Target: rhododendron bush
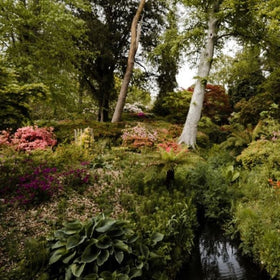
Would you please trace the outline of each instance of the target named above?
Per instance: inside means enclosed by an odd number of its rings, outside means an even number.
[[[6,145],[15,147],[16,150],[25,151],[29,151],[39,149],[43,150],[44,149],[55,146],[57,142],[53,133],[53,127],[45,128],[40,128],[37,126],[29,126],[23,127],[18,129],[13,135],[10,130],[3,130],[0,135],[0,145]]]
[[[154,145],[154,144],[157,140],[157,131],[154,131],[146,127],[143,124],[139,123],[134,127],[122,130],[123,133],[121,137],[123,141],[123,145],[128,146],[130,146],[134,148],[137,148],[145,146],[150,147]]]

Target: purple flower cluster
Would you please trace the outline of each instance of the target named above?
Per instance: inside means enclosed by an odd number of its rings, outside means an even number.
[[[62,184],[60,182],[58,178],[58,173],[56,168],[45,167],[44,165],[39,165],[41,166],[36,167],[31,174],[26,174],[20,177],[18,185],[16,187],[16,194],[14,198],[11,202],[18,202],[21,204],[26,204],[39,203],[45,201],[49,199],[62,188]]]
[[[90,183],[90,175],[87,169],[83,168],[79,169],[72,169],[68,171],[58,172],[57,168],[53,167],[48,167],[44,165],[41,165],[35,168],[31,172],[19,177],[18,182],[12,192],[13,198],[6,201],[9,203],[17,203],[26,205],[29,204],[38,204],[44,201],[48,200],[55,195],[59,194],[60,191],[68,187],[77,189]],[[9,196],[12,194],[10,192]]]
[[[81,185],[88,184],[90,180],[90,175],[86,169],[73,169],[62,173],[60,177],[62,178],[63,184],[66,187],[71,187],[75,189],[81,186]]]

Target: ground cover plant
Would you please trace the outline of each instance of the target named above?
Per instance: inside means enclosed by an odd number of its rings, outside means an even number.
[[[205,219],[220,224],[230,235],[241,240],[240,249],[265,268],[271,275],[279,278],[279,239],[279,162],[278,155],[273,152],[279,145],[277,124],[267,120],[252,142],[243,150],[238,149],[230,152],[229,145],[221,144],[195,151],[189,150],[186,146],[175,143],[180,131],[176,125],[160,121],[147,120],[140,123],[129,123],[129,127],[122,126],[118,139],[111,140],[102,136],[91,139],[91,145],[73,141],[69,143],[58,142],[52,149],[48,146],[44,149],[20,150],[10,144],[1,146],[1,230],[3,234],[0,239],[2,250],[0,256],[1,267],[0,274],[2,279],[58,279],[62,278],[73,279],[83,278],[126,279],[174,279],[182,266],[190,257],[198,223],[197,217],[202,215]],[[133,234],[138,238],[128,242]],[[123,231],[123,235],[114,234],[119,230]],[[73,135],[72,125],[69,134]]]

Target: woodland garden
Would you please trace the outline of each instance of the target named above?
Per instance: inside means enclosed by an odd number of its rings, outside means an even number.
[[[196,240],[202,226],[207,224],[217,228],[237,245],[239,253],[249,259],[259,273],[265,273],[269,279],[280,279],[280,110],[280,16],[278,0],[181,0],[136,1],[116,0],[3,0],[0,4],[0,273],[0,279],[22,280],[83,279],[115,280],[138,279],[175,280],[183,269],[193,258]],[[176,78],[182,64],[187,61],[197,70],[196,82],[187,88],[179,88]],[[235,49],[230,55],[226,50],[231,46]]]

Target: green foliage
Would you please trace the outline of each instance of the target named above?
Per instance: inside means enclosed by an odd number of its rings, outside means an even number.
[[[15,129],[22,126],[26,122],[30,119],[30,111],[31,109],[29,105],[30,101],[41,98],[46,95],[48,91],[46,87],[42,84],[30,84],[20,85],[15,74],[13,70],[5,66],[4,62],[1,55],[0,62],[0,126],[0,130],[4,129],[11,128]]]
[[[184,122],[188,111],[192,95],[192,92],[191,92],[187,90],[182,90],[180,91],[170,92],[166,94],[164,98],[163,97],[162,107],[167,113],[168,111],[168,119],[177,121],[178,122]]]
[[[219,143],[223,141],[226,137],[227,135],[227,131],[225,131],[211,120],[209,117],[203,116],[200,120],[198,124],[198,130],[201,132],[198,135],[197,143],[199,144],[199,143],[203,144],[203,140],[204,142],[204,146],[206,145],[209,140],[210,143]],[[209,138],[207,139],[204,135],[204,139],[203,138],[203,134],[205,135]],[[210,147],[208,146],[206,146],[206,147]]]
[[[223,149],[230,151],[233,154],[240,154],[242,150],[248,146],[251,142],[258,139],[267,133],[266,130],[266,122],[264,122],[260,121],[256,126],[249,124],[246,126],[242,125],[238,123],[234,123],[231,125],[223,127],[226,129],[229,135],[225,141],[221,143],[220,147]]]
[[[21,1],[17,2],[8,0],[1,2],[0,16],[1,26],[1,46],[8,61],[14,65],[19,76],[20,83],[34,83],[43,82],[50,90],[50,98],[44,102],[33,102],[33,106],[36,106],[36,110],[41,107],[44,107],[44,103],[47,103],[48,109],[55,107],[64,111],[64,109],[73,107],[74,103],[74,99],[77,95],[77,67],[80,63],[76,55],[81,51],[77,47],[77,39],[81,40],[85,30],[85,27],[82,21],[73,16],[70,6],[63,2],[47,1]]]
[[[189,257],[193,243],[194,233],[194,228],[196,225],[196,212],[194,206],[190,197],[188,198],[185,193],[175,190],[171,193],[165,190],[159,189],[155,192],[148,191],[144,194],[140,195],[135,194],[123,194],[121,200],[123,206],[129,210],[129,218],[136,223],[138,230],[146,235],[154,231],[163,233],[165,237],[159,245],[159,249],[163,256],[167,265],[162,270],[169,275],[169,279],[173,279],[185,260]]]
[[[113,141],[118,141],[121,135],[121,131],[124,127],[124,123],[113,124],[111,123],[103,123],[93,120],[87,120],[79,118],[74,120],[67,119],[58,121],[46,121],[42,120],[35,123],[39,126],[50,126],[54,127],[54,131],[57,137],[58,143],[66,143],[70,144],[74,139],[74,129],[84,129],[88,127],[92,128],[94,137],[96,140],[102,140],[109,139]]]
[[[270,168],[274,168],[279,167],[279,165],[280,159],[278,155],[278,154],[274,152],[279,149],[280,143],[279,145],[279,141],[274,142],[266,140],[259,140],[253,142],[249,144],[248,148],[243,150],[241,154],[237,157],[237,160],[239,160],[245,168],[252,168],[257,165],[264,164],[268,165]]]
[[[212,122],[219,125],[227,123],[230,115],[232,111],[229,101],[229,97],[226,93],[222,86],[206,84],[205,97],[204,99],[202,115],[211,119]],[[175,120],[181,122],[185,121],[186,115],[189,109],[190,104],[194,88],[190,87],[186,90],[182,90],[180,91],[170,92],[164,96],[162,106],[165,111],[169,114],[168,118],[171,120]]]
[[[50,257],[49,259],[48,272],[50,279],[59,279],[64,276],[67,279],[79,278],[88,279],[132,279],[141,277],[141,279],[153,279],[153,273],[161,274],[161,272],[154,270],[157,262],[161,263],[161,258],[157,253],[156,247],[160,244],[164,236],[159,233],[155,233],[143,239],[133,229],[129,224],[123,221],[98,216],[84,223],[77,221],[69,222],[65,223],[63,228],[55,232],[53,237],[49,241]],[[165,278],[156,278],[160,280]]]
[[[217,162],[209,157],[208,162],[199,162],[193,167],[186,171],[186,180],[185,184],[194,194],[194,203],[197,205],[198,209],[204,213],[205,218],[216,221],[218,221],[218,223],[222,223],[230,217],[231,200],[233,199],[233,191],[230,187],[231,182],[236,178],[230,175],[228,168],[229,168],[230,163],[227,158],[225,163],[221,165]]]
[[[279,220],[280,209],[279,205],[280,197],[278,190],[273,188],[268,184],[267,180],[269,177],[278,173],[270,169],[255,167],[254,170],[241,173],[241,183],[240,185],[243,195],[234,211],[234,220],[236,229],[242,242],[241,244],[241,248],[244,254],[250,255],[257,262],[264,266],[271,276],[278,279],[280,276],[280,271],[279,260],[280,256],[279,243],[279,231],[280,227]],[[277,177],[279,176],[279,170]]]
[[[243,124],[251,124],[256,125],[260,119],[261,117],[261,113],[264,111],[269,111],[271,108],[272,103],[273,105],[273,101],[270,95],[266,93],[262,93],[252,97],[247,101],[244,99],[240,100],[239,102],[235,104],[235,109],[237,113],[234,117],[234,121]]]

